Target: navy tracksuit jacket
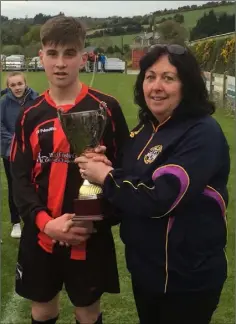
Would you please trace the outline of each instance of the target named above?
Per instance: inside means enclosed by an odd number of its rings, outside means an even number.
[[[120,233],[124,243],[128,270],[131,272],[132,278],[141,288],[153,293],[167,293],[217,290],[222,288],[227,275],[227,265],[225,250],[227,233],[226,220],[226,208],[228,201],[227,184],[230,166],[229,149],[227,142],[220,127],[212,116],[182,120],[178,117],[173,117],[156,127],[151,121],[137,127],[130,133],[131,137],[123,153],[123,167],[110,172],[104,182],[104,196],[117,208],[122,218]]]

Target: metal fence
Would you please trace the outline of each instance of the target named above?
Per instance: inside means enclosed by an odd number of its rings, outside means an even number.
[[[236,101],[235,81],[235,77],[227,75],[227,71],[223,74],[218,74],[213,71],[209,72],[204,72],[205,79],[207,88],[211,99],[219,104],[219,106],[225,109],[230,113],[235,113]]]
[[[188,45],[193,45],[202,41],[208,40],[210,39],[225,38],[223,37],[234,36],[235,34],[235,32],[230,32],[226,33],[217,35],[213,35],[208,37],[203,38],[188,42]]]

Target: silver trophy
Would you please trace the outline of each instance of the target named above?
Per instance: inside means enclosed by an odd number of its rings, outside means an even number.
[[[107,117],[107,112],[106,110],[107,106],[105,102],[100,102],[98,109],[94,110],[77,112],[65,112],[61,109],[58,109],[58,116],[63,130],[75,154],[79,156],[88,151],[94,151],[94,148],[98,146],[102,137],[106,125]],[[102,194],[102,189],[100,186],[89,183],[89,181],[85,180],[79,190],[79,194],[78,198],[74,200],[74,212],[76,216],[72,219],[75,221],[80,220],[103,220],[101,204]]]

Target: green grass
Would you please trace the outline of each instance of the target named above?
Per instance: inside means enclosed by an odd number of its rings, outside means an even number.
[[[7,190],[5,178],[2,171],[2,237],[3,235],[1,276],[2,282],[2,314],[8,314],[9,318],[8,322],[2,324],[30,324],[30,307],[29,302],[18,298],[15,300],[15,305],[12,304],[12,295],[14,287],[14,275],[16,258],[18,245],[18,241],[10,238],[10,230],[9,213],[7,205]],[[229,273],[227,282],[224,289],[219,307],[214,316],[212,324],[234,324],[234,220],[235,194],[233,185],[235,181],[235,170],[234,131],[234,120],[226,116],[220,109],[215,116],[220,123],[227,137],[231,148],[232,166],[229,182],[230,202],[228,209],[228,242],[227,251],[229,262]],[[138,323],[132,295],[129,275],[127,271],[124,259],[123,246],[119,238],[117,226],[114,230],[121,286],[121,294],[117,295],[105,295],[102,300],[106,324],[134,324]],[[116,97],[120,102],[128,122],[131,129],[136,123],[137,109],[133,103],[132,96],[133,83],[136,77],[131,75],[115,74],[98,74],[95,78],[94,87],[99,89]],[[73,309],[64,293],[61,295],[61,312],[59,324],[65,324],[74,323],[74,318],[72,314]],[[44,73],[28,73],[27,78],[29,85],[40,92],[44,91],[47,87],[47,82]],[[92,76],[88,74],[81,74],[81,80],[89,84]],[[14,321],[10,318],[18,319]]]
[[[197,22],[204,14],[205,12],[206,14],[211,10],[215,10],[213,11],[217,14],[220,14],[224,12],[228,14],[233,14],[235,11],[235,4],[231,4],[233,5],[225,5],[217,7],[211,8],[206,8],[195,10],[183,12],[178,12],[184,16],[184,25],[188,30],[192,29],[195,26]],[[168,15],[163,15],[159,17],[155,18],[157,22],[161,20],[163,18],[169,18],[174,16],[176,14],[166,14]]]

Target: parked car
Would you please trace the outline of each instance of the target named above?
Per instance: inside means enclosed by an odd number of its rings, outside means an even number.
[[[28,71],[44,71],[44,68],[40,61],[40,59],[37,55],[37,57],[32,58],[28,65]]]
[[[20,55],[12,55],[7,57],[6,56],[5,60],[2,65],[2,70],[9,71],[22,71],[26,70],[24,58],[24,56]]]
[[[125,71],[126,62],[122,60],[118,58],[107,58],[105,65],[105,71],[108,72],[119,72],[124,73]],[[98,71],[102,70],[101,69],[101,62],[98,62]]]

